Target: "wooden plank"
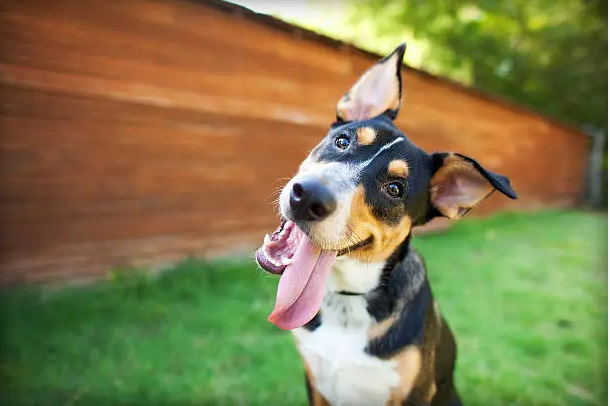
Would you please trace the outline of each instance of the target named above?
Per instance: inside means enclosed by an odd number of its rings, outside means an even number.
[[[26,0],[0,4],[0,229],[0,282],[57,280],[78,275],[101,275],[121,264],[157,265],[189,254],[210,255],[239,246],[250,251],[278,224],[273,202],[277,191],[311,149],[328,130],[337,100],[373,61],[363,55],[346,52],[222,12],[203,3],[176,0],[125,0],[118,2],[63,0]],[[521,210],[574,205],[582,192],[588,140],[539,117],[494,103],[405,69],[403,77],[404,104],[396,124],[417,144],[428,151],[454,150],[473,157],[487,168],[509,176],[521,199],[513,202],[496,194],[481,205],[474,214],[484,214],[503,209]]]

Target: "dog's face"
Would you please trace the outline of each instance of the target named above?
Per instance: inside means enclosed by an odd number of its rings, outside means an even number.
[[[319,248],[331,250],[366,261],[384,261],[408,235],[413,226],[422,224],[437,215],[458,218],[497,189],[513,198],[514,193],[505,177],[488,172],[470,158],[451,153],[427,154],[411,142],[393,123],[401,104],[401,67],[405,46],[401,46],[366,72],[337,105],[337,121],[301,165],[299,171],[282,190],[279,201],[281,215],[296,224]]]
[[[311,152],[296,174],[281,191],[279,202],[283,222],[272,235],[266,237],[256,256],[259,265],[270,273],[281,274],[275,307],[268,319],[283,329],[292,329],[303,325],[314,317],[321,305],[326,281],[337,256],[346,255],[363,262],[384,262],[408,236],[412,228],[440,215],[455,219],[460,217],[494,191],[498,190],[510,197],[515,197],[507,178],[487,171],[470,158],[454,153],[427,154],[412,143],[393,123],[401,105],[401,66],[405,48],[404,44],[366,72],[340,101],[337,107],[337,119],[326,136]]]
[[[337,125],[326,136],[302,164],[297,175],[289,181],[282,191],[279,202],[282,216],[294,222],[321,248],[340,251],[345,250],[347,255],[370,261],[384,260],[405,239],[414,223],[420,223],[424,220],[427,191],[431,175],[427,155],[412,143],[384,115],[375,118]]]

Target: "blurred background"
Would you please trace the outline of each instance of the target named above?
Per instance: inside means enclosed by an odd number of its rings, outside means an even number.
[[[458,224],[440,221],[418,230],[414,245],[425,255],[434,294],[457,337],[459,350],[456,380],[466,405],[607,405],[607,16],[607,2],[595,0],[344,0],[340,1],[102,0],[0,1],[0,267],[2,322],[0,365],[3,405],[217,405],[306,405],[302,367],[290,336],[266,321],[275,299],[276,280],[256,268],[252,255],[265,234],[278,226],[274,195],[331,125],[337,101],[369,66],[403,42],[407,42],[403,81],[403,106],[396,125],[426,151],[456,151],[473,157],[488,169],[508,176],[520,198],[514,202],[494,194]]]

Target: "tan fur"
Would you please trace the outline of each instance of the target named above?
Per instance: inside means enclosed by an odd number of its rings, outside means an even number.
[[[378,323],[372,325],[368,330],[367,337],[369,341],[379,338],[386,334],[388,330],[396,321],[398,317],[398,313],[394,313],[394,314]]]
[[[435,317],[436,323],[436,329],[439,334],[442,328],[442,317],[438,303],[435,300],[433,303],[433,308],[432,310]]]
[[[414,346],[410,346],[393,358],[397,363],[396,370],[400,377],[399,386],[392,391],[391,397],[387,404],[394,406],[401,406],[411,391],[414,387],[421,369],[422,361],[422,355],[420,349]]]
[[[373,143],[376,137],[376,132],[373,128],[369,127],[361,127],[363,128],[359,128],[356,132],[357,134],[358,144],[363,145],[369,145]]]
[[[437,343],[439,343],[442,326],[442,319],[436,302],[432,301],[427,311],[426,320],[424,328],[424,337],[422,346],[420,348],[422,358],[421,362],[419,375],[415,386],[417,390],[414,394],[416,398],[431,402],[437,391],[435,380],[435,364]]]
[[[311,406],[330,406],[330,404],[322,395],[316,388],[314,379],[312,374],[307,363],[303,360],[304,364],[305,372],[310,385],[311,397]]]
[[[361,241],[373,236],[373,243],[367,246],[347,254],[350,257],[366,262],[380,262],[388,258],[408,235],[411,229],[412,222],[409,216],[404,216],[400,223],[394,226],[389,225],[377,219],[373,214],[370,207],[366,204],[364,187],[361,184],[357,189],[352,200],[350,216],[348,222],[348,226],[354,240]]]
[[[402,160],[394,160],[389,163],[388,168],[388,172],[392,175],[399,177],[405,178],[407,177],[409,173],[409,169],[408,164],[406,161]]]
[[[457,219],[493,192],[494,188],[476,169],[472,164],[453,154],[450,154],[444,158],[443,164],[432,178],[430,182],[430,187],[431,201],[442,214],[451,219]],[[459,199],[452,199],[445,197],[451,188],[461,187],[463,185],[469,190]]]
[[[426,398],[429,403],[431,402],[433,398],[437,391],[437,387],[435,382],[431,382],[433,383],[430,385],[429,391]]]
[[[409,346],[392,359],[397,361],[396,370],[400,377],[400,383],[391,394],[387,402],[388,405],[402,405],[409,398],[416,404],[423,402],[431,403],[438,390],[435,381],[435,369],[436,347],[440,340],[442,326],[439,322],[441,315],[433,301],[427,312],[424,330],[424,338],[422,343],[419,347]],[[399,308],[389,317],[375,327],[375,333],[384,329],[386,333],[395,321],[402,310]]]

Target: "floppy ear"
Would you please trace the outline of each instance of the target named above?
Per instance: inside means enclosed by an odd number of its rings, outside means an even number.
[[[468,211],[486,198],[492,193],[497,190],[512,199],[516,199],[517,195],[513,190],[507,177],[488,171],[471,158],[455,153],[435,153],[431,155],[435,173],[430,180],[430,198],[432,204],[440,214],[451,219],[457,219],[465,215]]]
[[[392,53],[377,63],[363,74],[348,92],[342,98],[337,105],[337,121],[352,121],[363,120],[377,116],[386,112],[391,119],[395,119],[400,108],[402,88],[401,79],[401,68],[406,46],[403,42]]]

